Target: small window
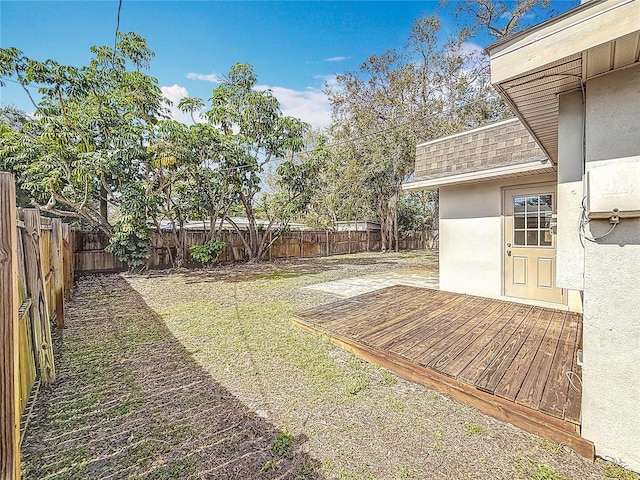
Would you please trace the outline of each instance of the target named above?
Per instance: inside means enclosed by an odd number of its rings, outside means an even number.
[[[513,246],[549,247],[552,246],[552,238],[549,229],[551,216],[553,209],[553,196],[550,194],[521,196],[513,198],[513,209],[514,213],[513,226]]]

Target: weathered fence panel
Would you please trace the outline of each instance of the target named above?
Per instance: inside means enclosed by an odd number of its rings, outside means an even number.
[[[73,232],[68,224],[63,223],[62,226],[63,254],[63,273],[62,277],[63,281],[64,301],[71,301],[71,293],[74,280],[74,245]]]
[[[274,239],[270,236],[267,242],[271,244],[262,258],[268,260],[283,258],[304,258],[337,255],[374,251],[380,251],[382,242],[380,232],[368,231],[290,231]],[[127,269],[127,265],[117,260],[112,254],[105,252],[108,240],[105,234],[98,232],[74,231],[74,271],[78,273],[121,271]],[[152,252],[148,264],[150,268],[161,268],[170,267],[176,254],[176,248],[174,236],[170,231],[152,236]],[[218,258],[220,262],[240,261],[248,258],[243,238],[249,242],[249,232],[222,231],[220,237],[227,245]],[[190,254],[190,246],[201,245],[207,241],[207,233],[203,231],[190,231],[185,232],[185,245],[184,260],[187,265],[195,264]],[[400,249],[424,249],[425,245],[420,232],[410,232],[403,235],[400,242]]]
[[[64,278],[64,271],[63,264],[64,260],[63,251],[64,247],[63,243],[62,224],[61,219],[52,219],[52,223],[51,238],[52,238],[51,253],[53,271],[52,294],[54,301],[57,328],[61,329],[64,328],[64,290],[63,286]]]
[[[25,407],[32,387],[33,387],[36,377],[36,370],[35,357],[33,347],[33,334],[30,309],[32,304],[31,297],[28,296],[28,290],[26,280],[25,258],[23,242],[23,227],[17,229],[18,273],[17,280],[19,307],[18,313],[19,323],[19,358],[20,394],[20,402],[21,412]]]
[[[0,477],[4,479],[20,479],[20,414],[19,339],[19,326],[18,311],[20,307],[18,293],[18,249],[15,186],[12,174],[0,173],[0,286],[2,297],[0,304],[0,361]]]
[[[47,254],[43,256],[41,237],[46,238],[46,234],[42,236],[39,212],[33,209],[20,210],[20,217],[24,224],[24,245],[26,257],[26,273],[27,285],[32,302],[31,307],[31,320],[34,337],[34,343],[36,362],[39,374],[44,382],[52,382],[55,378],[55,370],[53,356],[50,323],[51,314],[48,302],[47,281],[44,266],[48,264],[48,250],[43,251]]]

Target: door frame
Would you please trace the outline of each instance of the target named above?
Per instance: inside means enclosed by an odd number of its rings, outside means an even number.
[[[506,242],[507,212],[508,208],[507,203],[511,192],[515,192],[529,190],[538,190],[538,194],[542,190],[549,190],[553,192],[553,208],[552,213],[557,215],[557,181],[544,181],[540,182],[502,186],[501,189],[501,250],[501,293],[503,297],[510,298],[521,298],[528,301],[537,302],[554,303],[560,305],[568,305],[568,297],[566,289],[562,289],[562,302],[547,302],[544,300],[540,300],[516,297],[506,295],[507,263]],[[557,238],[554,233],[554,246],[557,256]]]

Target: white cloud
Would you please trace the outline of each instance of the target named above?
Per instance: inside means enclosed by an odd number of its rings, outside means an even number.
[[[477,44],[472,42],[464,42],[461,47],[461,50],[463,54],[473,57],[482,57],[484,54],[484,48]]]
[[[191,80],[197,80],[206,81],[218,84],[224,82],[221,76],[215,73],[207,74],[202,74],[193,72],[187,73],[187,78]]]
[[[333,56],[335,57],[330,57],[325,59],[325,62],[338,62],[343,61],[348,59],[350,57],[342,56]]]
[[[169,86],[162,86],[161,91],[164,97],[171,101],[172,105],[168,108],[172,119],[189,125],[194,123],[190,114],[181,111],[178,107],[180,100],[189,96],[188,91],[186,88],[176,84]],[[201,117],[198,121],[205,121]]]
[[[270,89],[279,101],[284,115],[298,118],[310,124],[314,127],[324,127],[329,125],[331,118],[329,98],[321,90],[313,88],[308,88],[305,90],[295,90],[283,87],[262,85],[258,85],[255,89],[260,90]]]
[[[324,86],[333,87],[337,85],[338,85],[337,76],[336,74],[331,74],[329,75],[318,75],[314,76],[315,79],[320,80],[322,81],[323,85]]]

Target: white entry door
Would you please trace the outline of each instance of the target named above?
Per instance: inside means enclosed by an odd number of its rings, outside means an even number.
[[[505,211],[504,286],[504,294],[509,296],[558,303],[566,303],[564,290],[556,287],[555,283],[556,257],[556,239],[550,230],[551,215],[556,211],[555,198],[555,184],[544,187],[505,190],[504,206]]]

